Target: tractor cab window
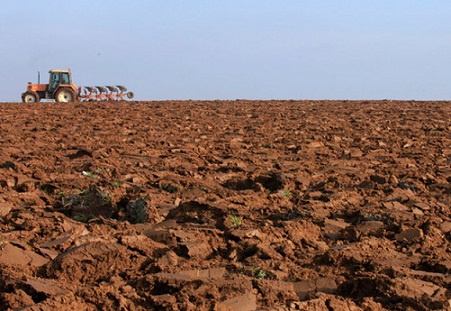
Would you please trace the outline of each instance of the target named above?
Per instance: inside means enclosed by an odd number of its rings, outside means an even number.
[[[67,73],[62,73],[61,76],[61,84],[69,84],[69,74]]]
[[[55,90],[60,83],[60,74],[58,73],[53,73],[51,74],[50,83],[50,91],[51,91]]]

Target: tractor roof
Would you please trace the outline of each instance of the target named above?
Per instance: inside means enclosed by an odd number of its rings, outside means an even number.
[[[63,72],[70,72],[70,69],[53,69],[48,72],[50,73],[61,72],[65,73]]]

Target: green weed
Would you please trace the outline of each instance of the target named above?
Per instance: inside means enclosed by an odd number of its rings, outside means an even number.
[[[176,186],[168,184],[160,184],[159,187],[160,189],[170,193],[175,193],[179,192],[180,189]]]
[[[148,212],[149,208],[147,202],[145,198],[140,198],[133,202],[129,202],[126,207],[126,219],[131,223],[135,224],[140,223],[144,223],[147,221],[148,217]]]
[[[227,219],[230,224],[232,228],[237,228],[241,226],[242,222],[241,218],[234,213],[233,213],[227,217]]]
[[[256,267],[252,269],[252,275],[254,278],[261,279],[265,278],[267,275],[265,271],[260,267]]]
[[[87,171],[83,171],[83,173],[82,171],[83,175],[94,179],[98,178],[97,174],[95,172]]]
[[[281,190],[280,193],[281,193],[283,197],[287,199],[291,197],[291,192],[288,188],[287,190]]]

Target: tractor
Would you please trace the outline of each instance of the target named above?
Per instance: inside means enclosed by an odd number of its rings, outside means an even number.
[[[26,103],[38,102],[42,99],[53,99],[59,102],[68,103],[76,100],[76,93],[77,87],[72,81],[71,73],[70,69],[62,70],[55,69],[49,71],[50,75],[49,84],[40,84],[40,78],[38,74],[38,84],[33,84],[29,81],[26,92],[22,94],[22,101]]]
[[[40,84],[40,75],[38,71],[38,84],[28,83],[26,92],[22,94],[22,101],[25,103],[29,103],[38,102],[42,99],[56,100],[56,102],[65,103],[77,101],[114,100],[124,100],[126,97],[130,99],[134,97],[133,92],[125,92],[128,90],[123,86],[109,86],[105,87],[101,86],[89,87],[78,87],[73,83],[70,69],[54,69],[49,71],[50,76],[49,80],[49,84]]]

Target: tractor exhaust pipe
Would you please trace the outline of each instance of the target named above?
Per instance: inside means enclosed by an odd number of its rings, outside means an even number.
[[[38,84],[40,84],[40,71],[38,71]]]

